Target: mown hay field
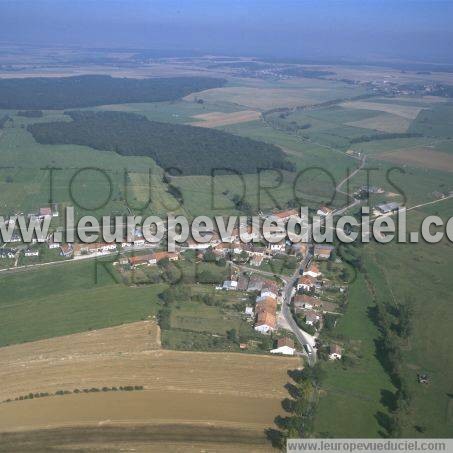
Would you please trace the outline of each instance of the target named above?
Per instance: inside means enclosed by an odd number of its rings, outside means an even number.
[[[241,110],[243,111],[229,113],[219,112],[215,112],[199,114],[194,116],[197,120],[202,120],[195,122],[189,124],[200,127],[215,127],[228,125],[252,121],[258,120],[261,114],[259,112],[252,110]]]
[[[129,424],[211,424],[215,426],[249,428],[263,435],[265,428],[273,426],[273,418],[281,412],[281,400],[288,396],[284,386],[289,381],[287,370],[299,367],[299,359],[232,353],[179,352],[160,349],[159,330],[153,321],[143,321],[115,327],[7,347],[0,349],[0,377],[2,384],[0,400],[12,399],[29,393],[83,390],[87,388],[117,387],[131,385],[143,386],[143,390],[130,392],[99,392],[49,396],[27,400],[0,403],[0,431],[29,430],[53,427],[124,423]]]

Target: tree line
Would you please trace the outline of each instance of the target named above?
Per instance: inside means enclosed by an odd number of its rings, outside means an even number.
[[[266,430],[267,437],[272,443],[274,447],[281,449],[285,448],[287,439],[292,438],[308,438],[313,437],[314,431],[314,419],[319,398],[319,392],[321,384],[325,377],[325,371],[318,362],[314,367],[306,367],[302,370],[298,369],[288,371],[288,375],[293,380],[285,386],[290,396],[282,401],[282,407],[288,415],[284,416],[277,416],[274,421],[279,429],[277,430],[270,428]]]
[[[81,76],[54,78],[50,77],[14,79],[0,79],[0,109],[19,109],[28,110],[77,108],[110,104],[154,102],[175,100],[183,97],[191,93],[222,86],[227,82],[223,79],[207,77],[180,77],[141,79],[125,78],[116,78],[105,75],[85,75]]]

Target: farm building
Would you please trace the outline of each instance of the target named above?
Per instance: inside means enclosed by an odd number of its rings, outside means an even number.
[[[238,279],[238,284],[237,289],[241,291],[246,291],[249,283],[249,280],[247,276],[243,275],[241,275]]]
[[[133,269],[134,268],[139,266],[148,265],[153,265],[157,263],[156,259],[155,254],[148,254],[144,255],[134,256],[129,257],[129,263]]]
[[[322,274],[316,264],[312,264],[308,269],[308,270],[303,272],[303,275],[306,276],[306,275],[311,277],[316,278],[322,276]]]
[[[333,211],[334,210],[325,206],[321,206],[317,211],[317,215],[321,217],[326,217],[331,214],[332,214]]]
[[[36,249],[26,249],[24,252],[24,256],[27,257],[34,257],[39,256],[39,251]]]
[[[227,290],[237,290],[238,288],[238,282],[233,280],[227,280],[223,282],[223,284],[222,289]]]
[[[273,354],[291,355],[291,356],[295,354],[294,341],[288,337],[284,337],[277,340],[277,346],[276,348],[269,351]]]
[[[398,203],[394,202],[389,202],[391,203],[386,203],[380,204],[375,207],[378,213],[383,214],[388,214],[396,211],[402,206]]]
[[[286,222],[292,218],[295,218],[300,217],[300,212],[296,209],[290,209],[288,210],[280,211],[272,213],[269,217],[271,219],[280,220],[284,222]]]
[[[311,325],[312,326],[317,323],[321,319],[321,315],[316,312],[313,310],[306,310],[305,313],[305,321],[307,325]]]
[[[170,261],[175,261],[179,260],[180,256],[179,253],[175,252],[171,252],[161,251],[159,252],[155,252],[154,254],[156,261],[157,262],[158,262],[164,259],[168,259]]]
[[[318,309],[322,308],[322,301],[314,297],[304,294],[302,295],[296,295],[294,298],[293,304],[296,311],[300,310],[309,309]]]
[[[254,329],[261,333],[266,334],[275,330],[276,328],[276,318],[275,314],[270,313],[266,311],[263,311],[258,314],[256,323]]]
[[[329,360],[338,360],[342,358],[342,351],[339,345],[334,344],[330,346]]]
[[[65,257],[69,257],[73,255],[73,248],[71,244],[61,244],[60,247],[60,255]]]
[[[298,279],[297,287],[297,290],[310,291],[314,289],[315,288],[316,280],[314,277],[306,275],[302,276]]]
[[[249,281],[248,288],[247,286],[247,291],[261,291],[262,288],[264,284],[264,279],[261,277],[256,275],[252,275]]]
[[[327,244],[316,244],[314,247],[314,257],[321,260],[325,260],[329,259],[335,247]]]

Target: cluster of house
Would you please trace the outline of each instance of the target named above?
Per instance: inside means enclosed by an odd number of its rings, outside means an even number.
[[[133,269],[143,266],[150,266],[155,265],[166,258],[170,261],[176,261],[180,259],[180,253],[176,252],[158,251],[152,253],[134,256],[124,257],[119,260],[119,264],[124,265],[129,265]]]
[[[284,238],[276,243],[267,243],[265,246],[266,241],[260,237],[260,233],[259,229],[254,229],[251,225],[241,224],[240,226],[233,229],[229,236],[224,237],[222,241],[217,231],[210,231],[210,241],[201,243],[189,238],[186,244],[187,249],[200,250],[205,250],[209,248],[218,256],[225,256],[228,254],[238,254],[245,253],[250,260],[250,264],[257,266],[261,265],[264,259],[269,259],[276,255],[285,253],[289,245]],[[272,220],[279,220],[286,222],[293,218],[299,217],[299,212],[294,208],[289,210],[281,211],[265,216]],[[256,242],[260,239],[260,243]]]
[[[60,244],[54,241],[52,236],[50,236],[47,242],[49,249],[60,248],[60,255],[66,257],[77,257],[83,255],[103,255],[111,253],[117,250],[119,244],[112,242],[78,243],[70,244],[66,243]],[[141,228],[136,228],[133,233],[132,238],[130,242],[122,242],[120,246],[124,249],[131,248],[142,248],[151,247],[154,245],[144,240]]]
[[[26,216],[30,221],[35,221],[40,222],[48,218],[59,217],[59,212],[57,204],[51,204],[50,207],[39,207],[36,211],[28,213]],[[19,216],[24,214],[20,213],[10,216],[9,219],[4,223],[15,222]]]
[[[322,283],[319,279],[323,276],[317,265],[312,263],[308,269],[300,276],[297,282],[297,291],[303,294],[295,294],[293,301],[293,306],[296,313],[303,311],[305,322],[308,325],[314,326],[322,322],[322,306],[323,302],[321,300],[309,295],[321,287]]]
[[[13,259],[17,256],[18,249],[10,248],[1,248],[0,251],[0,259]],[[39,251],[38,249],[34,249],[29,247],[29,248],[24,249],[23,252],[25,257],[35,257],[39,256]]]
[[[0,251],[0,259],[11,259],[15,258],[17,250],[16,249],[8,248],[1,248]]]
[[[26,216],[30,222],[41,222],[46,219],[59,216],[58,205],[56,204],[51,204],[51,206],[38,208],[37,211],[29,213]],[[2,248],[0,251],[0,259],[10,258],[11,259],[15,257],[18,249],[10,248]],[[39,256],[39,250],[28,247],[22,251],[25,257],[34,257]],[[8,243],[21,243],[22,241],[21,235],[14,231]],[[17,221],[18,216],[24,213],[20,213],[11,216],[4,223],[7,224]],[[32,244],[36,243],[37,239],[33,239]]]
[[[219,257],[244,254],[251,265],[259,267],[263,261],[286,252],[288,247],[292,247],[291,253],[305,253],[308,247],[307,243],[291,244],[284,240],[277,243],[256,242],[260,239],[260,231],[247,224],[241,224],[234,228],[228,237],[222,239],[216,230],[209,232],[211,237],[208,242],[200,242],[190,239],[185,243],[185,248],[201,251],[211,249],[213,253]],[[46,242],[50,250],[60,248],[60,255],[66,257],[75,257],[83,255],[98,255],[107,254],[117,250],[117,245],[112,243],[70,244],[56,242],[51,234]],[[125,241],[121,243],[121,249],[155,247],[145,240],[141,228],[137,227],[134,231],[131,242]],[[58,205],[53,205],[50,207],[40,208],[37,213],[30,213],[28,217],[41,220],[47,217],[58,217]],[[269,214],[265,218],[276,219],[286,222],[299,216],[298,210],[290,209]],[[20,237],[13,236],[12,242],[20,242]]]
[[[277,326],[277,306],[281,299],[278,285],[275,281],[263,278],[256,275],[249,277],[245,275],[241,275],[238,279],[225,280],[221,288],[225,290],[238,290],[259,293],[255,302],[255,307],[247,306],[245,310],[245,316],[255,319],[254,329],[260,333],[267,334],[276,330]]]
[[[262,287],[260,294],[256,299],[255,308],[255,315],[256,317],[254,329],[259,332],[265,334],[272,332],[277,328],[277,313],[276,315],[278,300],[278,286],[274,281],[266,280]]]
[[[48,244],[49,248],[60,248],[60,255],[68,258],[73,256],[76,257],[84,255],[105,255],[117,250],[117,243],[94,242],[96,243],[73,243],[75,244],[68,243],[58,244],[49,240]]]

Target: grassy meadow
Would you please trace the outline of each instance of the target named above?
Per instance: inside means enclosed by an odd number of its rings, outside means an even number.
[[[142,287],[130,287],[117,283],[103,266],[93,260],[78,262],[70,262],[24,271],[0,275],[1,298],[0,303],[0,346],[9,345],[118,325],[123,323],[141,320],[156,314],[159,307],[158,295],[166,286],[161,284]]]
[[[389,378],[375,354],[375,341],[378,337],[378,331],[369,317],[368,313],[373,305],[373,301],[363,277],[359,274],[358,278],[350,287],[349,300],[346,314],[341,317],[335,330],[336,337],[344,341],[345,352],[351,359],[346,365],[338,362],[330,363],[326,366],[327,374],[319,404],[315,421],[315,430],[319,435],[326,434],[335,437],[380,437],[384,430],[380,422],[388,413],[388,409],[385,405],[386,395],[394,390]]]
[[[419,437],[427,433],[434,437],[451,437],[453,433],[452,403],[453,387],[453,367],[451,350],[453,343],[450,331],[450,325],[453,318],[453,286],[451,278],[451,265],[452,243],[446,240],[436,244],[429,244],[423,241],[417,244],[403,244],[375,245],[365,248],[367,256],[367,268],[374,285],[380,296],[397,304],[408,304],[413,311],[412,320],[412,332],[403,349],[403,372],[407,380],[412,397],[410,412],[406,419],[403,433],[405,437]],[[408,219],[409,231],[417,231],[422,220],[427,215],[439,215],[444,219],[452,215],[453,201],[447,201],[410,212]],[[428,373],[431,380],[428,385],[418,384],[417,373]],[[422,427],[422,433],[415,428]]]
[[[385,193],[372,198],[370,205],[384,201],[406,202],[409,207],[435,199],[435,192],[452,192],[453,152],[453,104],[437,98],[417,96],[374,97],[365,101],[352,100],[333,105],[269,113],[267,118],[222,126],[220,130],[281,146],[297,171],[266,171],[260,174],[173,177],[170,182],[181,194],[182,204],[162,180],[162,171],[151,158],[121,156],[115,152],[99,151],[78,145],[38,145],[25,127],[34,122],[69,120],[61,111],[44,111],[44,117],[36,119],[17,117],[14,112],[5,111],[14,121],[0,131],[0,215],[32,211],[49,203],[49,167],[55,167],[52,199],[63,207],[78,201],[77,215],[93,214],[99,215],[135,213],[165,215],[169,210],[192,217],[199,215],[249,214],[294,205],[317,207],[330,201],[337,208],[346,204],[346,195],[334,193],[334,187],[360,164],[348,151],[367,155],[366,167],[371,171],[369,182],[366,171],[359,172],[343,189],[350,192],[367,183],[384,188]],[[403,352],[403,370],[413,396],[402,434],[407,437],[445,437],[453,435],[452,313],[451,242],[444,241],[439,244],[370,244],[362,248],[365,273],[350,285],[348,306],[333,333],[344,344],[348,361],[326,364],[327,374],[316,415],[315,430],[319,436],[350,437],[386,437],[385,426],[392,409],[391,402],[395,389],[375,350],[379,332],[371,316],[374,295],[398,304],[407,303],[413,308],[413,330]],[[137,321],[157,314],[162,305],[158,297],[167,284],[129,287],[115,282],[102,268],[95,282],[95,261],[88,260],[11,273],[0,273],[0,347]],[[151,120],[185,124],[200,121],[197,115],[219,112],[230,113],[251,109],[262,112],[272,108],[307,106],[337,99],[346,100],[370,94],[369,88],[330,80],[311,79],[267,80],[234,78],[224,87],[193,94],[180,101],[95,107],[95,109],[139,113]],[[202,269],[213,280],[208,283],[185,282],[190,289],[184,301],[173,302],[168,327],[162,331],[163,346],[171,350],[239,350],[239,345],[225,338],[232,329],[250,344],[251,353],[268,346],[242,317],[243,307],[248,302],[246,294],[215,291],[214,284],[227,276],[225,268],[205,263]],[[452,216],[453,202],[446,201],[409,212],[409,225],[417,229],[423,215],[438,214],[446,218]],[[426,387],[416,383],[417,372],[428,372],[432,380]],[[151,202],[148,206],[149,185],[147,169],[152,169]],[[421,134],[420,136],[384,138],[386,134]],[[45,250],[39,260],[59,258]],[[102,173],[93,169],[77,174],[81,167],[102,169]],[[210,295],[210,305],[202,301],[204,295]],[[187,264],[182,264],[183,271],[190,272]],[[372,138],[357,142],[363,136]]]

